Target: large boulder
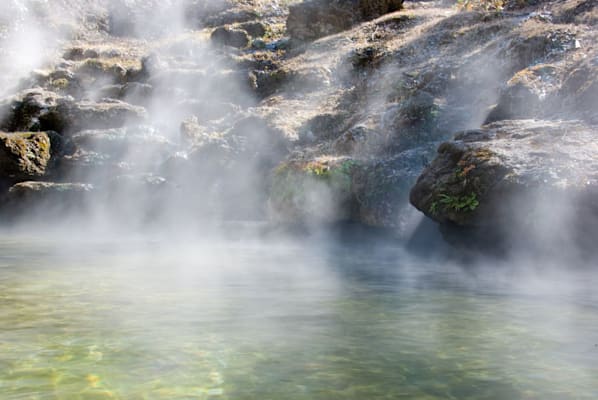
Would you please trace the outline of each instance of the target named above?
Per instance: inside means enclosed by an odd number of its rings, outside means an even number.
[[[46,132],[6,133],[0,132],[0,178],[12,181],[26,180],[39,178],[45,175],[51,158],[51,141],[49,136]]]
[[[458,242],[459,235],[451,235],[456,232],[467,233],[467,245],[478,244],[493,246],[500,245],[512,246],[516,243],[530,243],[546,246],[580,243],[594,236],[598,222],[598,164],[596,158],[598,147],[596,142],[597,128],[575,121],[555,121],[518,120],[497,122],[476,130],[471,130],[457,134],[454,141],[444,143],[439,147],[437,157],[422,173],[410,194],[411,203],[429,217],[441,224],[450,239]]]
[[[301,41],[309,41],[345,30],[360,22],[375,18],[387,13],[401,9],[403,0],[310,0],[290,6],[287,22],[287,31],[292,38]]]

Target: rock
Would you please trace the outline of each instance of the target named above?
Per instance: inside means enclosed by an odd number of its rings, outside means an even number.
[[[490,113],[485,122],[487,124],[495,121],[512,119],[541,118],[546,115],[554,114],[554,100],[550,97],[558,91],[560,82],[559,81],[558,70],[554,66],[541,64],[527,68],[518,72],[508,81],[506,86],[502,91],[497,105]]]
[[[159,218],[161,213],[168,213],[172,211],[168,207],[164,207],[168,198],[167,196],[171,195],[175,188],[171,186],[165,178],[148,173],[136,174],[119,175],[108,181],[104,188],[105,203],[109,209],[111,214],[119,217],[118,220],[128,226],[132,224],[142,224],[149,221],[155,222]],[[134,198],[139,201],[129,201]]]
[[[264,98],[276,93],[284,84],[288,82],[288,75],[284,69],[275,69],[273,70],[256,70],[252,72],[253,82],[252,88],[253,88],[259,97]]]
[[[269,206],[271,217],[276,221],[295,224],[329,223],[350,220],[355,205],[352,193],[352,174],[357,162],[347,158],[323,158],[310,160],[292,160],[281,164],[274,170],[269,200]]]
[[[192,1],[185,13],[187,19],[192,26],[208,27],[212,27],[245,22],[252,21],[260,17],[256,10],[250,5],[245,6],[240,2],[228,0],[213,0],[209,1],[201,0],[199,1]]]
[[[309,158],[293,158],[278,165],[273,173],[269,204],[272,216],[275,220],[293,224],[328,223],[347,221],[378,228],[389,228],[401,233],[405,232],[413,215],[409,202],[409,191],[423,167],[433,156],[433,145],[425,148],[410,150],[387,158],[369,159],[324,156]]]
[[[367,128],[367,127],[358,125],[347,130],[335,140],[332,145],[335,152],[344,155],[354,155],[358,154],[365,155],[370,148],[371,150],[374,146],[382,144],[380,136],[377,132]]]
[[[593,124],[598,124],[598,110],[596,106],[598,103],[598,58],[592,60],[585,60],[581,63],[574,66],[566,75],[560,90],[556,98],[564,101],[556,103],[563,105],[566,111]]]
[[[223,46],[229,46],[239,48],[244,48],[248,46],[250,41],[249,37],[246,31],[239,29],[227,27],[218,27],[212,32],[211,37],[212,42],[218,45]]]
[[[84,129],[122,127],[125,123],[140,121],[146,118],[146,112],[144,108],[135,106],[116,100],[103,100],[99,102],[91,102],[87,101],[77,102],[70,96],[63,96],[41,89],[31,89],[5,101],[10,109],[0,124],[1,128],[10,131],[55,131],[60,133],[71,132]]]
[[[66,131],[76,131],[84,129],[101,129],[118,128],[128,124],[143,122],[147,117],[146,111],[143,107],[135,106],[129,104],[118,100],[106,99],[99,102],[82,102],[71,104],[65,104],[63,113],[66,117]]]
[[[91,199],[94,188],[91,184],[73,183],[39,182],[28,181],[15,184],[8,191],[5,195],[2,202],[3,206],[1,212],[5,218],[14,220],[20,217],[25,217],[33,219],[31,220],[43,219],[43,223],[47,223],[49,220],[58,219],[67,214],[72,216],[76,211],[82,211]],[[35,210],[43,211],[38,214]]]
[[[322,140],[335,139],[348,128],[351,121],[351,115],[344,111],[338,111],[336,112],[324,113],[317,115],[306,122],[300,129],[300,137],[304,140]]]
[[[405,151],[389,157],[369,160],[361,163],[361,167],[354,170],[353,179],[353,189],[357,206],[354,220],[366,225],[381,228],[390,228],[402,233],[407,229],[412,217],[409,195],[411,188],[416,181],[422,169],[433,158],[435,146],[429,145],[424,147]]]
[[[125,159],[137,162],[159,162],[174,151],[176,145],[158,133],[155,128],[147,126],[129,126],[131,127],[91,130],[84,130],[72,135],[72,142],[81,149],[88,151],[106,155],[112,160],[121,160]]]
[[[51,156],[51,143],[49,135],[45,132],[29,133],[6,133],[0,132],[0,179],[12,181],[18,181],[36,179],[44,176],[47,172]]]
[[[250,21],[252,22],[247,22],[239,24],[238,28],[244,31],[252,37],[255,38],[261,38],[266,34],[267,30],[266,26],[262,22],[256,21]]]
[[[3,101],[9,111],[3,113],[3,119],[0,124],[0,127],[8,131],[40,131],[51,130],[60,132],[65,129],[66,122],[59,109],[64,102],[75,102],[72,98],[65,98],[53,92],[46,91],[41,89],[33,89],[24,92],[12,98],[7,99]]]
[[[292,38],[301,41],[310,41],[348,29],[357,23],[378,17],[386,13],[401,10],[403,0],[351,0],[347,1],[335,0],[309,0],[289,6],[289,15],[287,21],[287,31]]]
[[[83,80],[89,85],[97,81],[104,83],[118,83],[123,84],[126,80],[127,74],[131,74],[128,70],[118,63],[114,62],[109,62],[99,59],[91,58],[85,60],[78,65],[77,66],[74,72],[79,80]]]
[[[435,140],[435,124],[439,111],[439,107],[435,102],[434,97],[428,93],[421,91],[397,104],[390,104],[383,116],[381,126],[383,131],[387,132],[392,139],[391,146],[398,151],[402,151],[417,147]]]
[[[237,141],[244,144],[241,152],[247,152],[253,156],[258,155],[262,160],[273,158],[278,162],[281,155],[286,155],[287,151],[287,141],[282,132],[271,127],[267,121],[261,117],[257,116],[248,116],[237,121],[228,133],[233,138]]]
[[[519,120],[493,123],[478,130],[467,131],[457,134],[454,141],[442,144],[434,161],[424,170],[410,194],[411,203],[430,218],[441,224],[448,231],[462,230],[475,233],[466,237],[474,244],[472,237],[483,243],[485,238],[492,245],[517,243],[518,240],[555,245],[541,231],[551,229],[545,225],[546,220],[555,222],[555,218],[565,218],[556,225],[570,233],[570,238],[581,241],[587,230],[597,225],[598,164],[594,161],[598,150],[596,142],[596,128],[574,121],[547,121]]]
[[[267,43],[262,39],[258,39],[254,39],[251,43],[251,46],[253,49],[262,50],[267,48]]]

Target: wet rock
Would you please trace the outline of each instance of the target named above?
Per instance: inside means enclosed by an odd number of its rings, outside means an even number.
[[[389,106],[382,118],[382,129],[387,132],[392,138],[391,146],[398,151],[401,151],[420,146],[435,140],[435,125],[439,111],[439,107],[435,102],[435,98],[428,93],[421,91],[399,103]]]
[[[52,182],[28,181],[14,184],[4,196],[0,212],[6,219],[13,220],[25,216],[33,220],[39,219],[45,222],[65,214],[72,215],[77,211],[82,211],[92,198],[94,188],[91,184],[73,183],[60,183]],[[43,213],[36,213],[36,210],[43,210]]]
[[[251,73],[252,83],[252,87],[258,95],[260,97],[265,98],[277,92],[284,84],[288,82],[289,77],[286,71],[282,69],[276,69],[272,70],[256,70]]]
[[[337,112],[323,113],[312,118],[301,127],[300,132],[300,136],[304,141],[323,140],[335,139],[350,126],[351,116],[349,113],[342,111]]]
[[[239,48],[244,48],[248,46],[250,41],[247,32],[244,30],[235,28],[227,27],[218,27],[212,32],[211,37],[212,42],[218,45],[225,46],[229,46]]]
[[[33,89],[22,93],[12,98],[7,99],[3,101],[6,111],[2,114],[3,119],[0,125],[1,128],[9,131],[38,131],[53,130],[59,132],[65,129],[66,125],[65,118],[58,109],[66,102],[74,102],[73,98],[65,98],[53,92],[45,91],[41,89]]]
[[[109,99],[105,99],[99,102],[82,102],[71,104],[66,103],[60,111],[64,111],[61,114],[65,116],[66,127],[68,131],[76,131],[84,129],[104,129],[121,127],[127,124],[132,124],[142,122],[148,117],[145,109],[141,107],[131,105],[121,101]]]
[[[208,27],[212,27],[238,23],[242,23],[255,20],[259,18],[259,14],[251,4],[245,5],[240,2],[225,0],[216,0],[212,1],[192,1],[187,8],[186,17],[191,26]]]
[[[98,102],[91,102],[87,101],[77,102],[70,96],[63,96],[41,89],[31,89],[5,101],[5,103],[9,110],[0,125],[4,129],[10,131],[45,131],[50,130],[62,133],[93,128],[107,128],[120,127],[129,122],[141,121],[147,117],[145,109],[116,100],[105,100]]]
[[[348,29],[357,23],[378,17],[386,13],[399,10],[402,6],[403,0],[352,0],[348,1],[330,0],[309,0],[290,6],[287,22],[287,31],[292,38],[301,41],[310,41]]]
[[[560,75],[558,70],[555,66],[542,64],[530,67],[518,72],[508,81],[506,86],[502,91],[497,105],[488,116],[485,123],[488,123],[500,120],[513,119],[537,118],[554,113],[554,101],[551,96],[555,94],[558,90],[560,85]]]
[[[323,158],[310,160],[292,160],[281,164],[274,170],[269,200],[270,217],[279,222],[296,224],[329,223],[350,220],[355,206],[354,197],[352,193],[352,174],[357,165],[355,161],[348,158]]]
[[[99,81],[103,82],[104,84],[108,82],[113,83],[125,83],[128,71],[128,70],[118,63],[105,61],[100,59],[91,58],[85,60],[77,66],[74,72],[77,76],[78,79],[86,81],[88,85],[94,82]]]
[[[453,233],[457,230],[475,232],[467,238],[487,239],[496,243],[508,241],[512,244],[519,240],[556,245],[543,235],[542,230],[551,230],[544,222],[551,221],[561,227],[566,227],[570,237],[581,240],[580,232],[584,232],[596,223],[598,214],[595,204],[598,185],[598,165],[595,161],[598,147],[595,141],[596,128],[574,121],[544,121],[522,120],[496,122],[478,130],[468,131],[457,134],[454,141],[442,144],[434,161],[424,170],[410,194],[411,203],[421,211]],[[557,222],[556,217],[565,219]]]
[[[47,172],[51,156],[51,143],[49,135],[45,132],[29,133],[6,133],[0,132],[0,178],[5,180],[14,181],[28,180],[43,177]]]
[[[383,228],[391,228],[401,232],[407,229],[412,214],[410,209],[409,198],[410,189],[416,181],[421,171],[432,159],[434,155],[435,145],[429,145],[424,147],[408,150],[387,158],[380,158],[361,163],[361,168],[355,169],[353,176],[353,190],[357,204],[355,220],[366,225]]]
[[[566,111],[593,124],[598,124],[598,110],[596,106],[598,103],[598,59],[587,60],[573,67],[564,78],[564,81],[560,90],[557,95],[557,99],[561,99],[560,104],[565,107]]]
[[[162,212],[167,213],[169,210],[164,207],[168,195],[172,193],[175,189],[165,178],[149,173],[144,173],[140,174],[129,174],[116,176],[108,181],[103,187],[104,205],[109,209],[111,214],[119,217],[126,224],[141,224],[151,222],[158,220]],[[130,201],[130,199],[138,199],[138,201]]]
[[[247,22],[239,24],[238,28],[244,31],[252,37],[255,38],[259,38],[263,37],[266,33],[267,29],[266,25],[261,22],[257,21],[250,21],[252,22]]]
[[[155,162],[164,158],[174,150],[176,145],[158,133],[154,128],[146,126],[132,126],[120,128],[93,130],[84,130],[72,135],[72,141],[78,148],[88,151],[108,155],[112,160],[129,159],[140,162]]]
[[[342,155],[360,155],[364,156],[369,153],[376,153],[375,149],[379,148],[386,142],[380,133],[361,125],[358,125],[347,130],[332,143],[332,146],[335,152]]]

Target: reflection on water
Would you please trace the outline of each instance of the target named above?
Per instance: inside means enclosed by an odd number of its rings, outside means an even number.
[[[376,253],[370,248],[232,243],[173,247],[156,244],[57,245],[3,240],[0,246],[0,399],[343,399],[598,399],[598,310],[594,299],[545,293],[536,295],[506,288],[490,279],[467,279],[468,275],[437,263],[412,261],[390,248]]]

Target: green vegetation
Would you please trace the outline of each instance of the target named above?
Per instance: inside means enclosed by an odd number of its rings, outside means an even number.
[[[437,215],[440,207],[443,207],[446,211],[446,209],[456,211],[467,212],[474,211],[480,204],[478,199],[476,193],[473,192],[468,195],[458,196],[453,196],[445,194],[441,194],[438,196],[438,200],[433,201],[431,205],[429,210],[432,215]]]
[[[350,195],[352,188],[352,171],[359,163],[353,160],[346,160],[336,163],[323,161],[295,162],[284,163],[275,169],[271,191],[271,199],[282,208],[291,207],[291,208],[310,209],[313,205],[308,194],[320,187],[327,187],[340,199],[344,199]]]

